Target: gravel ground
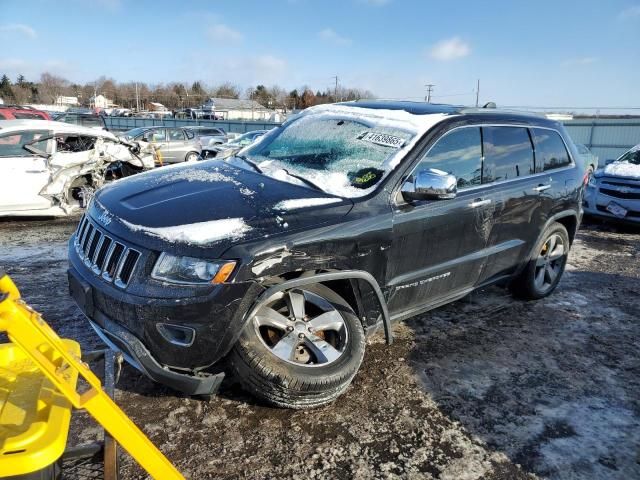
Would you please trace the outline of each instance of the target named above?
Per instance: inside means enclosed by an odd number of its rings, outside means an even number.
[[[430,313],[395,326],[396,343],[387,348],[381,336],[371,339],[362,369],[347,393],[331,406],[309,411],[289,411],[264,407],[246,395],[229,378],[216,398],[208,402],[182,397],[147,380],[126,366],[115,397],[118,403],[189,479],[343,478],[474,479],[640,479],[640,345],[640,232],[600,224],[583,226],[572,251],[567,271],[554,295],[537,303],[516,301],[500,288],[489,288]],[[86,350],[101,345],[66,292],[66,242],[78,219],[50,221],[0,221],[0,264],[6,267],[28,300],[61,335],[78,339]],[[84,413],[75,414],[70,440],[75,443],[94,440],[101,432]],[[122,455],[122,479],[147,478],[130,457]]]

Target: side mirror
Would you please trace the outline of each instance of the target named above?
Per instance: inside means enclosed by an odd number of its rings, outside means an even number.
[[[402,188],[401,192],[405,200],[434,200],[455,198],[457,191],[457,180],[455,176],[438,170],[430,169],[418,171],[413,180],[407,181]]]

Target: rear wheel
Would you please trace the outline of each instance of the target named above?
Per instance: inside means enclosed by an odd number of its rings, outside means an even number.
[[[242,386],[254,395],[275,406],[300,409],[317,407],[331,402],[346,390],[358,370],[364,356],[365,338],[363,327],[351,308],[341,297],[324,285],[317,284],[276,294],[261,304],[254,317],[249,320],[231,354],[230,363]]]
[[[564,271],[570,247],[569,237],[566,228],[561,224],[556,222],[549,226],[540,239],[534,250],[535,254],[521,273],[511,284],[511,289],[515,296],[525,299],[539,299],[547,296],[553,292],[557,286]]]

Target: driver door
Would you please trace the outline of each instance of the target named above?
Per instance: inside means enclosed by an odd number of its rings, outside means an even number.
[[[491,202],[482,197],[484,188],[481,184],[482,158],[481,134],[479,127],[467,127],[453,130],[445,134],[434,144],[420,161],[409,178],[410,182],[420,170],[437,169],[453,175],[457,178],[458,193],[454,199],[403,201],[400,192],[394,207],[392,243],[387,272],[387,285],[390,291],[389,308],[392,315],[397,316],[410,315],[429,305],[438,304],[468,291],[477,283],[483,263],[490,233],[492,210]]]
[[[43,138],[50,137],[51,132],[44,130],[33,130],[29,131],[12,132],[0,136],[0,212],[8,212],[47,209],[51,207],[51,201],[39,195],[50,179],[50,173],[47,159],[28,151],[23,147],[30,145],[46,153],[51,153],[51,140]]]

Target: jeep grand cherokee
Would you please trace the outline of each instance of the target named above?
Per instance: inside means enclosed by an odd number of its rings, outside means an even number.
[[[577,152],[561,125],[542,117],[492,110],[407,102],[362,101],[310,108],[266,134],[261,140],[224,162],[212,160],[149,172],[119,181],[99,191],[69,242],[69,276],[71,293],[99,335],[113,348],[121,349],[130,363],[155,380],[191,394],[210,394],[216,390],[222,376],[213,367],[224,357],[246,390],[277,406],[300,408],[327,404],[346,390],[363,360],[366,337],[382,326],[389,344],[392,340],[391,323],[451,302],[480,287],[497,282],[508,284],[515,295],[532,300],[548,296],[558,286],[580,218],[584,168],[576,163]]]

